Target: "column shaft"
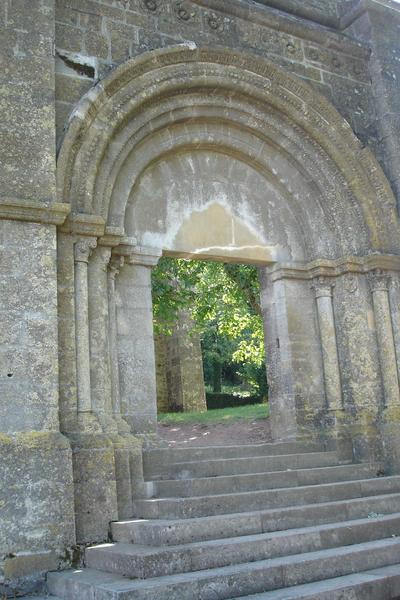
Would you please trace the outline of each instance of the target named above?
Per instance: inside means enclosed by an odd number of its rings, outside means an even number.
[[[96,247],[96,240],[93,238],[84,238],[75,243],[75,302],[77,371],[77,381],[78,413],[91,412],[91,401],[90,370],[90,353],[89,330],[88,299],[88,263],[91,250]]]
[[[383,274],[375,272],[370,274],[370,281],[374,310],[376,329],[378,344],[385,401],[386,407],[400,406],[399,380],[398,376],[396,355],[388,292],[389,284],[389,278]]]
[[[135,254],[131,252],[125,261],[117,280],[117,315],[118,355],[121,411],[124,418],[130,425],[133,433],[154,433],[156,429],[157,415],[155,362],[154,347],[152,302],[151,291],[151,267],[157,263],[160,254],[151,254],[146,250],[135,249]]]
[[[325,389],[327,405],[329,410],[338,410],[342,409],[342,392],[337,344],[334,315],[332,300],[332,285],[329,281],[319,280],[313,284],[316,296],[317,309],[322,353]]]
[[[108,293],[109,315],[109,339],[110,361],[111,394],[112,402],[112,410],[115,416],[120,416],[121,412],[120,397],[120,387],[118,362],[117,339],[117,324],[116,301],[116,291],[115,278],[124,263],[124,259],[121,255],[112,258],[108,272]]]

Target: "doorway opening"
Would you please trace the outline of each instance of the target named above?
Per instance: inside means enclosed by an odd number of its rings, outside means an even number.
[[[258,268],[252,265],[177,258],[165,256],[153,271],[152,283],[157,383],[157,408],[160,434],[174,445],[180,443],[196,445],[200,442],[222,443],[234,435],[232,443],[262,441],[267,436],[268,398],[268,388],[265,364],[264,328],[260,303],[260,288]]]

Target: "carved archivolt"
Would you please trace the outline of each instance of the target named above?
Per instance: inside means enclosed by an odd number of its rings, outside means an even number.
[[[134,200],[137,183],[148,167],[173,153],[202,148],[225,154],[250,165],[275,187],[294,218],[304,243],[304,255],[308,260],[367,254],[372,251],[398,254],[400,247],[399,229],[394,197],[384,174],[370,151],[362,146],[349,126],[328,101],[302,81],[260,58],[222,49],[202,49],[190,44],[146,53],[122,65],[83,97],[73,113],[59,156],[57,177],[59,201],[72,204],[72,212],[102,216],[106,226],[124,230],[127,205]],[[276,165],[272,165],[273,154],[277,156]]]

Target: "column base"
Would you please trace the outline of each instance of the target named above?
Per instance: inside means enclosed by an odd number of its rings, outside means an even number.
[[[380,430],[382,441],[384,465],[388,473],[400,473],[400,407],[387,407],[382,413],[380,425]]]
[[[111,438],[101,433],[79,432],[77,433],[69,434],[73,455],[73,464],[75,499],[76,533],[78,543],[90,543],[108,540],[109,522],[118,518],[115,464],[115,454],[114,445]]]
[[[380,432],[377,423],[377,417],[375,413],[359,412],[354,415],[346,414],[349,421],[347,427],[352,440],[353,456],[355,462],[365,462],[382,463],[382,446]]]
[[[168,443],[157,434],[159,433],[142,433],[140,434],[135,434],[135,437],[142,443],[143,450],[168,448]]]
[[[4,483],[0,488],[0,504],[1,508],[0,531],[0,556],[5,557],[0,565],[3,576],[0,586],[0,596],[12,597],[25,593],[32,593],[40,590],[44,583],[45,572],[61,566],[65,567],[65,556],[69,549],[75,545],[75,530],[71,448],[66,438],[60,432],[41,432],[32,431],[10,434],[0,433],[0,480]]]
[[[325,445],[327,449],[336,451],[340,461],[347,461],[353,459],[353,447],[352,440],[345,411],[341,408],[327,410],[324,420],[324,435]]]

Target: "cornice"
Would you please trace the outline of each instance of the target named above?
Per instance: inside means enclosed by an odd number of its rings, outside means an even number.
[[[310,41],[339,52],[363,59],[368,59],[370,50],[367,46],[339,31],[339,17],[337,22],[338,30],[332,29],[323,25],[289,13],[263,4],[258,4],[244,0],[191,0],[196,4],[205,8],[230,16],[256,23],[274,30],[281,31],[293,36]]]
[[[113,249],[113,256],[124,256],[125,264],[138,265],[150,267],[155,267],[162,255],[162,251],[157,248],[136,245],[136,241],[135,238],[125,238],[120,245]]]
[[[62,233],[70,233],[79,236],[87,236],[100,237],[104,235],[105,231],[105,220],[101,217],[97,215],[81,213],[74,213],[70,215],[61,228]]]
[[[46,204],[14,198],[0,198],[0,219],[14,220],[19,221],[24,221],[47,224],[60,225],[64,223],[71,209],[71,205],[64,203],[60,203]]]
[[[311,280],[320,277],[335,277],[349,273],[355,273],[364,274],[376,270],[389,271],[400,271],[400,256],[394,255],[371,255],[364,257],[348,257],[335,260],[318,260],[308,263],[280,263],[275,265],[269,269],[270,276],[272,281],[283,279]]]

